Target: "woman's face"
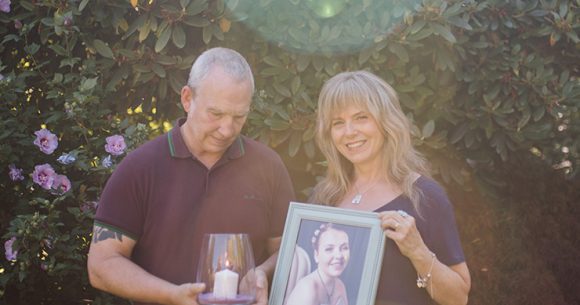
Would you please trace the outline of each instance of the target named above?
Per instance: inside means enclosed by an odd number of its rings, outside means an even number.
[[[375,166],[380,162],[380,151],[382,150],[385,140],[376,121],[370,113],[366,109],[353,105],[349,106],[337,112],[333,118],[331,124],[331,135],[333,143],[339,152],[348,160],[356,166],[366,165]]]
[[[335,277],[340,276],[346,267],[349,259],[350,252],[348,235],[343,231],[336,230],[331,228],[321,233],[319,238],[318,249],[314,252],[316,263],[317,261],[319,270],[326,275]]]

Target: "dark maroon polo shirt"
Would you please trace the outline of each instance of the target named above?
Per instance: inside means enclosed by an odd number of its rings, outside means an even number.
[[[109,179],[101,197],[96,216],[96,223],[127,235],[137,241],[132,257],[133,261],[152,274],[177,284],[195,281],[197,264],[203,233],[248,233],[252,241],[256,265],[260,264],[269,257],[266,247],[268,238],[282,236],[289,201],[294,200],[295,196],[288,172],[280,158],[273,150],[258,142],[243,136],[239,137],[212,168],[208,169],[188,151],[178,125],[168,133],[146,143],[126,156]]]

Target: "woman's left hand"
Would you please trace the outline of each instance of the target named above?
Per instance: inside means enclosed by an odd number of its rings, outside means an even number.
[[[379,213],[380,222],[386,236],[394,241],[403,255],[410,258],[425,251],[426,246],[416,226],[415,218],[401,210],[396,211],[385,211]]]

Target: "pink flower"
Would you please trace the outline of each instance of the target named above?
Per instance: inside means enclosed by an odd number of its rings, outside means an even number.
[[[12,181],[16,181],[23,180],[24,178],[22,174],[22,169],[16,168],[14,164],[10,164],[9,167],[9,176]]]
[[[32,175],[34,183],[38,184],[43,188],[49,190],[51,189],[54,183],[56,176],[57,176],[53,168],[49,164],[35,165],[35,169]]]
[[[52,188],[55,192],[57,194],[63,194],[67,192],[71,189],[71,183],[69,179],[64,175],[57,175],[54,179],[52,186]]]
[[[113,135],[113,136],[107,137],[106,140],[107,144],[105,146],[105,151],[115,156],[122,155],[126,147],[125,141],[122,135]]]
[[[5,256],[8,261],[13,261],[17,259],[17,257],[18,251],[13,249],[13,244],[16,240],[16,237],[12,237],[12,238],[6,241],[5,242],[4,247],[5,245]]]
[[[48,130],[43,128],[35,132],[35,135],[38,137],[34,140],[34,144],[39,147],[42,152],[46,154],[52,154],[54,151],[58,146],[58,139],[55,134],[52,133]]]
[[[11,0],[0,0],[0,11],[4,12],[9,13],[10,11]]]

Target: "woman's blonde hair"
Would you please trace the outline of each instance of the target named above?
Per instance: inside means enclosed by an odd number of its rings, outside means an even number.
[[[316,139],[318,146],[328,161],[327,175],[315,187],[310,202],[335,206],[343,198],[353,181],[353,164],[342,156],[333,143],[331,135],[331,123],[336,113],[350,105],[354,105],[367,110],[377,123],[385,139],[380,170],[386,174],[389,181],[397,184],[411,201],[418,212],[421,191],[414,187],[414,182],[417,174],[427,175],[427,169],[425,160],[413,147],[410,133],[411,125],[401,108],[397,95],[393,88],[378,76],[366,71],[341,72],[328,80],[322,88],[318,101]]]

